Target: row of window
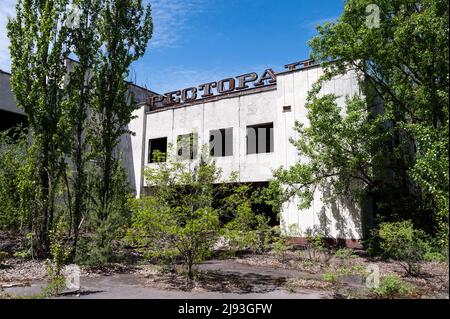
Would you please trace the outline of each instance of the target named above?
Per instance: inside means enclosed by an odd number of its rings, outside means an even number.
[[[251,126],[247,126],[246,145],[247,143],[247,154],[253,154],[273,152],[274,144],[273,123],[266,123]],[[233,156],[233,128],[223,128],[210,131],[209,146],[210,155],[214,157]],[[184,159],[196,159],[198,150],[198,137],[197,133],[191,133],[177,136],[177,155]],[[148,152],[148,163],[163,160],[154,156],[156,151],[163,153],[167,153],[167,137],[149,139]]]

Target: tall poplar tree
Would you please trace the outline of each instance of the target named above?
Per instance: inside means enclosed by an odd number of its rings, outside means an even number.
[[[87,139],[87,131],[90,124],[89,117],[92,113],[89,108],[93,100],[94,83],[92,73],[98,61],[100,46],[98,31],[99,16],[101,0],[73,0],[72,5],[72,20],[70,26],[70,38],[69,42],[71,51],[77,58],[78,62],[73,62],[73,69],[68,70],[67,97],[65,108],[68,114],[69,132],[70,137],[68,140],[70,151],[71,164],[73,173],[66,179],[69,204],[69,209],[71,213],[71,230],[73,230],[73,248],[72,253],[75,257],[79,236],[80,224],[83,217],[87,217],[88,211],[88,194],[89,188],[87,174],[88,164],[92,154]]]
[[[28,120],[33,143],[31,150],[33,167],[36,171],[33,189],[36,191],[35,205],[29,209],[33,211],[33,230],[36,244],[34,248],[36,255],[43,256],[48,253],[50,244],[49,235],[55,216],[55,196],[56,188],[62,172],[61,158],[63,157],[63,145],[66,138],[64,130],[65,120],[61,105],[64,99],[65,89],[63,85],[65,73],[65,60],[69,53],[66,43],[68,35],[65,25],[67,0],[18,0],[16,8],[16,17],[9,20],[7,26],[8,36],[11,42],[10,51],[12,60],[11,71],[11,85],[17,101],[18,107],[24,110]]]
[[[95,160],[98,171],[93,193],[97,222],[96,246],[107,248],[110,242],[109,238],[115,225],[118,211],[124,208],[125,200],[123,191],[125,186],[123,169],[117,147],[123,134],[132,134],[127,126],[132,119],[132,112],[138,108],[133,95],[129,89],[130,85],[126,80],[129,75],[131,64],[144,54],[153,29],[150,5],[144,7],[141,0],[104,0],[101,7],[100,20],[98,27],[99,39],[102,45],[99,61],[93,72],[94,81],[93,102],[91,106],[94,113],[92,126],[89,135],[89,140],[95,155]],[[107,251],[101,254],[106,255]],[[114,212],[115,216],[111,216]]]

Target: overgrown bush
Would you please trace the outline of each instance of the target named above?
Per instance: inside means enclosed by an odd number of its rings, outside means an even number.
[[[337,281],[337,275],[334,273],[330,271],[328,272],[326,272],[323,276],[324,280],[331,283],[336,283]]]
[[[121,162],[119,161],[115,167],[110,186],[109,203],[106,208],[94,203],[89,208],[89,214],[84,222],[83,226],[84,233],[81,234],[77,249],[76,262],[82,264],[93,266],[105,264],[109,262],[115,262],[119,257],[117,253],[118,243],[125,235],[125,227],[130,223],[131,214],[128,199],[132,197],[126,174]],[[93,179],[99,178],[98,172],[94,169],[91,173]],[[99,186],[94,182],[93,187],[94,194]]]
[[[306,238],[307,242],[306,243],[306,248],[308,255],[309,260],[316,262],[320,261],[321,254],[322,255],[327,253],[324,236],[319,233],[308,232]]]
[[[132,223],[128,235],[128,239],[137,244],[147,257],[174,263],[177,258],[181,260],[186,268],[187,276],[193,280],[193,265],[205,259],[210,253],[219,236],[219,212],[212,208],[214,189],[213,185],[219,180],[220,172],[212,161],[204,153],[199,162],[185,162],[174,156],[167,156],[167,162],[159,162],[157,168],[148,168],[145,172],[146,181],[152,188],[152,195],[144,198],[132,201]]]
[[[281,235],[277,237],[272,246],[274,252],[281,262],[284,263],[286,260],[286,256],[287,252],[293,248],[290,239],[286,236]]]
[[[224,195],[222,207],[222,215],[232,220],[224,224],[223,230],[224,236],[228,243],[228,247],[231,251],[246,250],[250,250],[254,252],[262,253],[270,248],[273,234],[273,230],[269,224],[270,218],[262,214],[258,214],[252,209],[252,205],[257,201],[258,194],[247,184],[234,184],[227,186],[229,193]],[[231,180],[236,180],[232,175]]]
[[[357,256],[351,249],[347,248],[340,248],[334,252],[334,257],[338,259],[342,264],[347,265],[351,262],[351,260],[357,257]]]
[[[405,269],[409,275],[417,275],[420,271],[420,262],[424,260],[425,255],[430,249],[423,231],[415,229],[411,221],[404,221],[400,222],[382,223],[378,231],[378,235],[380,240],[380,247],[385,257],[391,258],[398,261]]]
[[[43,289],[44,295],[49,296],[57,295],[61,293],[66,287],[65,277],[62,273],[62,269],[70,254],[71,249],[67,242],[64,234],[67,227],[67,223],[62,219],[60,219],[57,224],[56,229],[50,232],[50,238],[51,242],[50,249],[51,260],[47,259],[46,263],[48,276],[50,280],[49,284]]]
[[[424,254],[424,260],[433,262],[434,261],[439,262],[443,262],[447,260],[447,257],[441,253],[439,252],[429,251]]]
[[[0,229],[15,230],[21,230],[28,226],[28,212],[25,208],[29,209],[29,206],[24,201],[22,185],[28,177],[26,173],[27,157],[27,130],[21,127],[17,127],[0,133]]]
[[[402,298],[410,296],[414,291],[414,287],[411,285],[405,282],[400,278],[396,275],[390,274],[381,279],[379,287],[372,288],[372,293],[378,298]]]

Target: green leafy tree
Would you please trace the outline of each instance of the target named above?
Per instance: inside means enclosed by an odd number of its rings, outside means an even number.
[[[73,236],[73,247],[72,256],[75,257],[81,226],[81,219],[88,216],[88,193],[89,189],[87,173],[89,161],[92,156],[86,136],[90,123],[88,119],[89,108],[93,101],[93,80],[91,74],[96,65],[101,44],[97,34],[101,0],[73,0],[72,14],[77,14],[76,20],[71,23],[69,42],[73,53],[78,59],[78,63],[72,62],[73,68],[68,70],[67,95],[64,107],[68,115],[68,137],[67,142],[71,160],[70,165],[74,174],[66,174],[65,177],[67,189],[68,205],[71,217],[70,219],[69,236]]]
[[[20,202],[22,198],[21,182],[27,178],[26,169],[28,153],[28,141],[27,130],[22,127],[16,127],[4,132],[0,132],[0,229],[18,231],[23,232],[27,230],[29,225],[30,219],[28,212],[28,204]]]
[[[151,188],[151,195],[134,201],[133,208],[132,224],[129,235],[133,240],[145,248],[143,249],[147,256],[173,262],[179,257],[186,267],[188,278],[193,279],[193,265],[205,259],[210,253],[219,235],[219,211],[212,207],[215,191],[214,186],[220,179],[220,171],[206,155],[205,150],[201,159],[197,161],[187,161],[181,160],[176,156],[168,156],[167,161],[158,163],[156,168],[147,168],[145,172],[145,180]],[[156,158],[161,158],[159,154]]]
[[[141,0],[104,0],[101,4],[101,9],[99,13],[98,34],[102,47],[99,56],[99,60],[93,71],[93,80],[94,84],[92,109],[94,113],[92,125],[89,130],[89,142],[95,157],[96,165],[92,197],[98,223],[106,221],[119,202],[124,203],[122,196],[122,185],[115,189],[118,184],[114,182],[114,175],[119,174],[122,168],[120,162],[120,155],[117,149],[121,136],[125,134],[134,134],[129,131],[127,126],[133,117],[132,112],[138,108],[133,95],[129,90],[129,84],[126,80],[129,74],[131,64],[144,54],[153,29],[150,5],[144,8]],[[99,236],[99,245],[105,244],[106,236]]]
[[[129,90],[129,85],[126,79],[128,77],[130,65],[144,54],[148,42],[152,34],[152,22],[150,6],[144,8],[141,0],[105,0],[102,4],[102,8],[100,12],[99,33],[99,39],[104,47],[99,58],[99,62],[93,73],[95,84],[92,108],[95,113],[94,124],[90,132],[90,142],[97,157],[101,175],[99,179],[98,192],[99,217],[104,220],[107,216],[109,203],[112,195],[111,178],[119,160],[117,155],[116,148],[123,134],[133,134],[126,127],[133,117],[132,113],[137,107],[133,95]]]
[[[159,258],[173,262],[179,256],[186,267],[188,278],[193,279],[192,265],[201,261],[209,255],[219,235],[219,211],[212,207],[215,191],[214,184],[220,180],[221,173],[212,160],[207,157],[205,147],[201,159],[197,161],[185,161],[176,156],[168,156],[166,161],[158,163],[156,168],[147,168],[145,172],[145,178],[151,189],[151,195],[135,201],[133,208],[133,215],[130,236],[139,243],[147,248],[143,249],[148,256]],[[157,158],[161,159],[161,154],[156,154]]]
[[[50,247],[49,233],[55,217],[55,199],[57,186],[62,173],[63,144],[66,139],[64,132],[65,120],[61,105],[64,99],[65,93],[63,83],[66,70],[65,61],[69,53],[67,45],[68,31],[65,25],[67,0],[18,0],[16,7],[16,16],[8,21],[7,32],[11,43],[10,50],[12,60],[11,71],[11,85],[19,108],[23,109],[27,117],[34,146],[30,149],[34,166],[37,171],[34,187],[37,191],[36,204],[29,208],[35,210],[33,228],[37,240],[36,253],[42,256],[48,254]]]
[[[279,203],[294,195],[300,195],[302,206],[309,206],[314,192],[319,187],[336,196],[344,195],[358,203],[366,195],[374,199],[376,212],[384,215],[393,220],[410,219],[433,235],[439,234],[441,246],[448,244],[448,29],[448,2],[441,0],[426,0],[420,1],[400,0],[392,1],[348,0],[345,5],[344,12],[336,21],[318,27],[318,34],[310,42],[313,52],[313,58],[324,66],[325,74],[310,93],[307,103],[309,128],[296,123],[300,138],[294,142],[299,152],[307,160],[287,170],[281,169],[275,173],[276,180],[272,185]],[[336,102],[336,96],[319,94],[321,84],[335,75],[344,74],[352,70],[358,74],[363,97],[349,97],[341,110]]]

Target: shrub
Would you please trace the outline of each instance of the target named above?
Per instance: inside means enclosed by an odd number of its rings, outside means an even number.
[[[347,260],[348,259],[352,259],[357,257],[351,249],[347,248],[340,248],[342,249],[338,249],[334,254],[334,257],[341,259]]]
[[[29,222],[29,217],[28,210],[29,206],[25,199],[29,194],[22,191],[23,185],[28,182],[28,176],[26,173],[26,168],[28,164],[27,157],[27,129],[19,126],[0,133],[0,225],[0,229],[15,230],[23,230],[24,226]]]
[[[400,278],[396,275],[390,274],[381,279],[379,287],[372,288],[372,292],[376,297],[381,298],[401,298],[410,296],[414,292],[414,288],[409,284],[405,282]]]
[[[256,239],[256,246],[259,252],[261,253],[268,249],[273,238],[273,229],[270,227],[269,222],[270,218],[266,216],[262,215],[256,215],[256,225],[255,229]]]
[[[331,272],[326,272],[323,277],[325,281],[332,283],[336,283],[337,281],[337,275],[335,273]]]
[[[356,258],[357,256],[351,249],[347,248],[340,248],[342,249],[338,249],[334,254],[334,257],[341,261],[342,264],[348,265],[352,259]]]
[[[424,260],[428,261],[432,261],[443,262],[447,260],[447,257],[444,255],[438,252],[429,251],[427,252],[426,252],[424,256]]]
[[[228,194],[224,196],[221,215],[231,219],[224,227],[224,235],[228,242],[228,245],[231,250],[244,250],[248,249],[258,253],[266,251],[270,246],[273,231],[269,224],[270,218],[262,214],[257,214],[252,210],[252,205],[260,200],[258,192],[253,189],[248,185],[244,184],[236,184],[238,185],[227,186]]]
[[[62,269],[64,265],[70,254],[71,248],[66,242],[64,235],[65,230],[68,226],[66,222],[61,218],[57,223],[56,229],[50,232],[50,254],[52,258],[51,260],[47,259],[46,261],[47,271],[48,276],[50,280],[49,284],[43,289],[43,294],[46,296],[51,296],[60,294],[66,287],[65,277],[62,273]]]
[[[22,251],[18,251],[13,254],[14,257],[23,259],[27,259],[31,258],[32,255],[30,250],[24,250]]]
[[[378,233],[380,240],[380,247],[384,255],[400,262],[400,263],[410,275],[417,275],[420,271],[420,266],[419,262],[423,260],[426,252],[429,251],[429,246],[425,240],[425,236],[424,232],[414,228],[411,221],[404,221],[400,222],[381,223]]]
[[[306,237],[307,239],[306,248],[308,255],[309,259],[312,261],[316,261],[316,262],[320,260],[320,254],[322,253],[326,253],[325,238],[320,234],[316,234],[308,233]]]
[[[214,185],[220,177],[220,171],[216,167],[214,161],[209,161],[204,152],[199,163],[182,161],[169,156],[166,162],[159,162],[157,168],[148,168],[145,173],[146,180],[152,187],[152,195],[136,200],[131,200],[132,205],[132,223],[128,235],[129,240],[138,244],[148,258],[159,260],[172,264],[177,258],[181,259],[186,268],[189,279],[193,279],[193,273],[192,266],[196,263],[200,262],[210,255],[219,235],[219,212],[211,207],[214,194]]]
[[[367,275],[367,271],[365,267],[362,265],[353,265],[349,267],[340,267],[336,270],[336,274],[337,274],[340,276],[356,275],[363,276]]]
[[[108,206],[105,208],[100,205],[93,205],[92,210],[85,223],[85,233],[80,235],[80,237],[77,249],[76,262],[82,264],[93,266],[102,265],[111,262],[116,262],[119,258],[117,251],[117,242],[125,236],[125,227],[130,223],[131,212],[128,199],[132,197],[126,175],[126,173],[120,161],[114,168],[110,187]],[[99,173],[95,168],[91,173],[93,181],[98,179]],[[93,185],[94,193],[98,192],[99,187],[94,181]]]
[[[276,255],[280,260],[283,264],[286,260],[286,254],[291,248],[292,250],[292,245],[288,237],[284,236],[279,236],[276,241],[275,240],[272,247]]]

